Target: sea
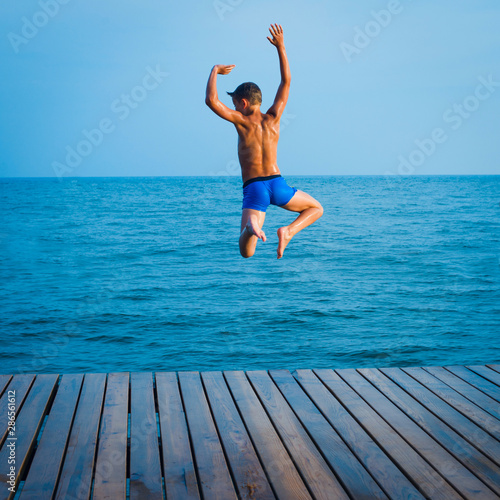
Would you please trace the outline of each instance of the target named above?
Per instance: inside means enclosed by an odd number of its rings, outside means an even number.
[[[284,176],[289,184],[314,196],[324,206],[324,217],[292,239],[282,259],[276,259],[277,229],[293,221],[297,214],[272,205],[268,208],[264,226],[268,241],[259,241],[254,257],[245,260],[238,252],[243,184],[238,176],[189,177],[0,179],[0,373],[60,373],[128,371],[245,370],[490,364],[500,362],[500,176]]]

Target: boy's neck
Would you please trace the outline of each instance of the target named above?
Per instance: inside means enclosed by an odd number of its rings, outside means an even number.
[[[246,109],[245,109],[243,114],[246,116],[248,116],[256,114],[261,112],[260,109],[260,105],[253,105]]]

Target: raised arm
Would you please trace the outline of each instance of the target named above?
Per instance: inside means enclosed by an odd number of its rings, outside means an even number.
[[[269,29],[272,36],[272,40],[268,35],[267,39],[277,48],[280,65],[281,81],[273,104],[267,113],[279,118],[280,118],[285,108],[288,98],[291,79],[291,75],[288,61],[285,49],[283,31],[281,25],[273,24]]]
[[[243,119],[243,114],[229,108],[218,99],[217,86],[217,75],[219,74],[226,75],[230,73],[235,66],[236,65],[215,65],[212,69],[207,83],[206,96],[205,102],[218,116],[233,123],[240,123]]]

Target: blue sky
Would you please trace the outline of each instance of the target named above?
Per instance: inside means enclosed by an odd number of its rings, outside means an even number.
[[[413,0],[307,1],[287,0],[201,0],[188,2],[105,0],[25,0],[0,4],[0,176],[35,176],[238,175],[235,129],[208,110],[203,100],[210,68],[217,63],[237,65],[230,75],[219,77],[219,96],[228,106],[232,103],[225,93],[244,81],[255,81],[263,90],[263,110],[270,106],[280,80],[277,52],[266,39],[270,22],[282,23],[292,74],[292,88],[282,127],[278,156],[279,167],[285,175],[396,174],[499,174],[500,153],[500,5],[497,0]]]

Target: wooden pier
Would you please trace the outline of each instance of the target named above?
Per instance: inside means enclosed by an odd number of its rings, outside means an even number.
[[[82,499],[259,499],[422,499],[500,499],[500,365],[470,366],[330,370],[191,372],[55,374],[0,375],[0,498],[77,500]],[[15,426],[8,427],[8,417]]]

